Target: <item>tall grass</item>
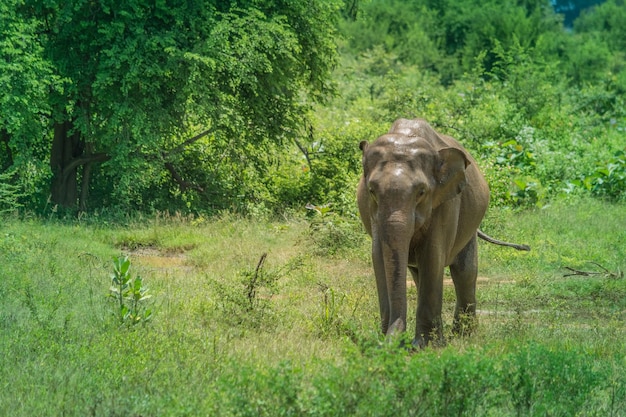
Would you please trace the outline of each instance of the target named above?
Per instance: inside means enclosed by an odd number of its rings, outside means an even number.
[[[450,337],[448,347],[410,353],[380,337],[375,289],[366,239],[345,239],[347,246],[328,255],[315,246],[324,236],[312,237],[309,222],[301,218],[278,222],[255,221],[229,216],[213,220],[161,218],[123,226],[93,226],[84,222],[66,223],[8,220],[0,225],[0,416],[38,416],[281,415],[323,415],[428,416],[432,415],[539,416],[617,416],[626,414],[625,339],[626,280],[621,273],[626,267],[626,207],[593,200],[572,200],[529,212],[491,211],[482,227],[492,235],[532,245],[530,254],[480,244],[479,325],[475,335],[460,339]],[[152,320],[137,326],[121,326],[115,304],[107,298],[115,256],[129,255],[134,273],[141,275],[151,294]],[[455,295],[447,277],[444,298],[444,322],[450,327]],[[416,289],[409,287],[410,317],[415,311]],[[592,274],[569,276],[566,267]],[[336,233],[317,224],[314,233]],[[359,235],[358,227],[345,229]]]

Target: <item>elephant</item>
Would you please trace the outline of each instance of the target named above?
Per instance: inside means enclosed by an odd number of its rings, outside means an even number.
[[[410,271],[418,291],[415,337],[411,345],[420,349],[431,343],[437,345],[446,344],[442,328],[443,276],[445,267],[449,267],[456,294],[456,306],[454,311],[453,332],[457,334],[473,328],[476,321],[477,236],[498,245],[511,246],[520,250],[530,250],[528,246],[509,243],[493,239],[478,229],[489,204],[490,193],[488,185],[475,160],[461,144],[452,137],[437,133],[424,119],[397,119],[388,132],[371,143],[364,141],[360,143],[363,171],[357,189],[358,210],[365,229],[372,239],[371,254],[377,288],[383,334],[389,336],[406,331],[407,301],[407,270]]]

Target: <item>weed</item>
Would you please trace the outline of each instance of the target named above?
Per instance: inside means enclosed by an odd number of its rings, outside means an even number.
[[[130,272],[131,263],[129,257],[114,257],[113,261],[114,265],[114,271],[111,277],[112,284],[110,288],[109,297],[116,301],[117,305],[117,309],[116,316],[118,317],[120,324],[129,324],[133,325],[147,322],[152,316],[152,311],[145,307],[145,300],[152,297],[148,294],[148,290],[143,284],[143,279],[137,274],[134,278]]]
[[[341,333],[342,319],[340,312],[341,306],[346,298],[346,294],[335,290],[332,288],[324,284],[318,284],[322,293],[322,307],[318,322],[319,331],[322,337],[326,337],[333,336]]]
[[[13,174],[9,172],[4,173],[0,173],[0,215],[14,211],[15,211],[22,206],[18,201],[23,195],[19,193],[19,187],[13,185],[9,182]]]
[[[217,292],[216,303],[224,320],[234,325],[246,325],[252,328],[259,328],[270,323],[273,316],[273,308],[270,299],[277,294],[277,283],[282,271],[267,271],[264,266],[268,253],[263,253],[254,269],[247,268],[239,272],[240,277],[240,286],[226,286],[217,281],[211,281],[212,285]]]
[[[592,193],[593,195],[615,201],[623,200],[626,196],[626,150],[619,150],[608,160],[597,164],[593,172],[583,175],[578,179],[568,182],[565,189],[563,191],[568,194],[578,189],[583,189]]]
[[[308,236],[313,243],[314,249],[314,253],[321,256],[328,255],[337,255],[355,247],[360,246],[364,239],[364,234],[360,226],[355,222],[333,211],[328,204],[320,206],[307,203],[306,208],[312,211],[314,215],[309,227]]]
[[[60,298],[58,293],[56,297],[50,297],[45,304],[36,299],[33,293],[33,289],[30,285],[26,285],[24,292],[24,302],[30,313],[32,318],[44,329],[50,329],[50,325],[56,314],[60,306]]]
[[[546,197],[546,192],[539,180],[529,177],[525,177],[523,178],[517,178],[513,180],[513,189],[510,193],[510,198],[516,207],[533,207],[531,206],[541,207],[545,205]]]
[[[246,310],[248,313],[258,309],[259,303],[259,297],[257,296],[257,292],[262,285],[265,284],[271,289],[275,283],[275,279],[267,279],[262,272],[262,268],[267,257],[267,253],[263,253],[260,258],[258,263],[253,273],[249,272],[244,273],[245,278],[244,279],[245,293],[248,303]]]

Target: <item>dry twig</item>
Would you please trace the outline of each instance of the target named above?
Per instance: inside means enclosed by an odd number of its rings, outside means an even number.
[[[623,276],[622,272],[618,270],[617,272],[612,272],[600,264],[596,262],[589,261],[588,263],[595,265],[603,271],[584,271],[575,269],[571,267],[565,266],[564,268],[573,273],[564,274],[563,277],[576,276],[596,276],[600,275],[616,279]]]

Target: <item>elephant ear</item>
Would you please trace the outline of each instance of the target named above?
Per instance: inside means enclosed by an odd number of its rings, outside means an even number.
[[[467,184],[465,169],[470,163],[463,151],[456,148],[444,148],[439,151],[439,163],[435,170],[435,177],[437,182],[437,186],[433,198],[433,209],[444,202],[453,198],[462,192]]]
[[[364,176],[368,175],[365,155],[367,150],[369,146],[369,142],[368,142],[364,140],[360,142],[359,147],[362,152],[362,164]]]

